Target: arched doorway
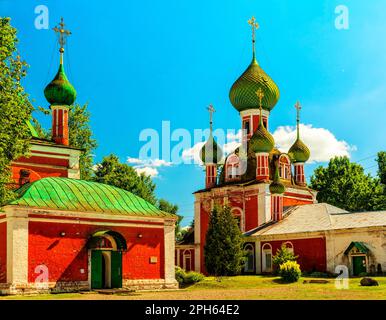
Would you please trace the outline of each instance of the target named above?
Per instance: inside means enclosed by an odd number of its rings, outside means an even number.
[[[98,231],[92,235],[88,241],[87,246],[90,251],[91,285],[91,289],[116,288],[122,288],[122,251],[126,250],[127,248],[126,242],[123,236],[116,232],[112,231]]]

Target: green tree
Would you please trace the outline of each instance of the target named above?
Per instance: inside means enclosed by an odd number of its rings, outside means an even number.
[[[97,146],[97,141],[93,138],[93,134],[90,125],[90,114],[88,110],[88,105],[86,104],[82,106],[78,104],[74,104],[74,105],[70,107],[69,116],[69,144],[74,147],[82,149],[83,151],[80,157],[80,167],[81,179],[90,180],[93,172],[92,168],[93,164],[93,154]]]
[[[331,159],[327,167],[318,166],[311,177],[311,188],[318,191],[317,200],[320,202],[325,202],[349,211],[362,211],[378,209],[379,205],[380,197],[382,193],[378,179],[374,179],[371,175],[365,173],[363,168],[360,164],[353,163],[346,157],[336,157]]]
[[[16,29],[10,25],[10,18],[0,18],[0,205],[11,199],[14,195],[10,189],[11,179],[10,165],[11,161],[28,154],[30,134],[28,126],[33,108],[24,89],[21,84],[21,80],[26,76],[27,63],[22,61],[17,52],[17,46],[18,42]]]
[[[273,264],[275,267],[275,269],[276,273],[279,269],[280,265],[281,265],[289,261],[296,261],[298,257],[299,256],[295,256],[290,250],[289,251],[285,244],[282,244],[282,245],[277,251],[275,255],[272,259]]]
[[[183,235],[181,232],[181,228],[180,224],[183,218],[183,216],[178,215],[178,205],[174,204],[171,203],[166,200],[161,198],[161,199],[158,200],[158,208],[163,211],[177,215],[177,219],[178,218],[175,225],[175,236],[177,241],[180,240]]]
[[[245,259],[244,249],[242,249],[243,243],[242,235],[237,223],[228,206],[224,206],[223,208],[215,208],[211,213],[208,230],[206,236],[206,242],[204,247],[205,263],[206,270],[210,274],[218,277],[236,275],[240,273]]]
[[[93,176],[91,179],[96,182],[112,185],[130,192],[144,199],[154,205],[156,205],[157,201],[154,193],[156,185],[155,185],[150,177],[143,174],[138,175],[134,168],[125,163],[121,163],[116,155],[112,154],[103,158],[102,162],[97,165]]]
[[[380,181],[385,187],[386,185],[386,151],[382,151],[377,154],[378,171],[378,175],[380,179]]]

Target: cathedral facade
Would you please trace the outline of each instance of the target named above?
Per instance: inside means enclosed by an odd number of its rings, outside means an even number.
[[[200,155],[205,168],[205,188],[195,192],[194,217],[195,224],[188,236],[176,245],[176,262],[179,266],[205,273],[205,254],[204,249],[211,211],[215,205],[229,206],[244,236],[244,248],[248,253],[248,258],[244,268],[244,273],[249,274],[269,273],[273,271],[272,258],[280,246],[285,245],[297,255],[302,271],[315,272],[335,272],[336,266],[345,265],[351,274],[357,275],[361,273],[386,270],[386,212],[350,213],[324,203],[318,204],[316,198],[317,192],[307,187],[305,175],[305,163],[310,159],[310,149],[302,142],[299,126],[301,105],[297,102],[295,105],[297,113],[297,136],[289,150],[279,151],[275,146],[275,141],[269,130],[270,115],[280,97],[279,88],[259,64],[256,59],[254,44],[255,20],[251,19],[253,34],[253,45],[252,60],[247,68],[231,87],[229,94],[230,102],[239,114],[243,134],[241,146],[224,157],[221,148],[216,142],[212,132],[212,118],[210,124],[210,135],[202,149]]]

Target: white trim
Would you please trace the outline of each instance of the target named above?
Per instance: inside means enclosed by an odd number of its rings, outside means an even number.
[[[260,110],[258,109],[247,109],[249,110],[244,110],[239,113],[241,118],[249,116],[258,115],[259,117],[260,113]],[[262,109],[262,116],[268,118],[270,114],[270,112],[264,109]]]

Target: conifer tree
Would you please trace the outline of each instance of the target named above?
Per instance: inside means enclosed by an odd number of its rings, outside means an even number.
[[[206,237],[206,241],[204,249],[205,259],[205,266],[208,273],[217,277],[224,276],[230,276],[239,274],[243,265],[245,259],[244,252],[242,248],[243,244],[242,235],[237,223],[228,206],[221,208],[215,207],[212,212],[210,218],[209,225]]]

